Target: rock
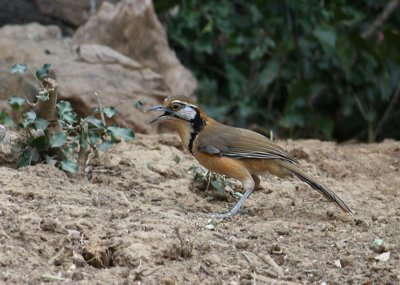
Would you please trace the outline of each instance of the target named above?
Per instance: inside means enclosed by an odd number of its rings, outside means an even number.
[[[18,160],[20,155],[22,151],[22,143],[21,145],[22,137],[18,133],[8,130],[4,126],[0,125],[0,165],[15,165]]]
[[[355,261],[355,257],[351,255],[349,256],[347,256],[340,258],[340,261],[341,267],[346,267],[353,266]]]
[[[233,243],[236,249],[247,249],[250,245],[249,240],[244,238],[236,238],[232,240]]]
[[[164,277],[161,282],[161,284],[168,285],[175,285],[176,283],[172,277]]]
[[[32,23],[27,25],[7,25],[3,27],[0,31],[1,38],[25,39],[36,41],[36,42],[41,41],[48,39],[52,39],[61,38],[61,30],[56,26],[44,26],[36,23]]]
[[[82,255],[74,251],[73,252],[73,261],[76,266],[81,267],[85,266],[86,265],[86,261]]]
[[[81,232],[80,232],[76,230],[67,230],[68,235],[67,236],[69,240],[80,240],[81,238]]]
[[[137,132],[151,133],[155,131],[154,127],[146,123],[155,115],[146,113],[134,107],[137,100],[141,100],[149,105],[159,104],[167,92],[168,88],[161,75],[114,50],[106,46],[98,45],[89,45],[75,46],[69,38],[60,38],[60,29],[54,26],[44,27],[37,24],[31,24],[22,26],[6,26],[0,29],[0,64],[9,67],[15,63],[27,63],[33,69],[40,67],[45,63],[52,63],[51,76],[55,78],[59,87],[59,98],[70,100],[79,116],[87,116],[96,105],[96,100],[94,94],[97,90],[102,106],[116,106],[118,113],[113,122],[117,123],[123,126],[132,128]],[[31,74],[20,75],[12,74],[3,67],[0,73],[0,107],[8,108],[7,99],[12,95],[26,96],[29,100],[33,101],[38,84]],[[95,54],[90,56],[90,52]]]
[[[138,61],[140,64],[160,73],[164,78],[172,94],[178,94],[190,96],[194,97],[194,92],[197,86],[197,82],[189,71],[181,65],[174,52],[169,47],[166,34],[154,11],[152,1],[148,0],[124,0],[115,5],[104,1],[97,14],[90,18],[86,24],[80,27],[74,35],[73,39],[79,44],[88,43],[106,45],[123,54]]]
[[[117,250],[113,255],[113,259],[114,265],[119,266],[127,266],[133,268],[138,267],[141,262],[148,262],[151,258],[151,253],[152,251],[149,245],[142,243],[133,243],[127,247]]]
[[[36,4],[41,14],[53,18],[58,19],[74,27],[78,26],[85,22],[93,13],[95,13],[99,5],[106,1],[117,3],[120,0],[98,0],[94,1],[86,0],[36,0]]]
[[[84,279],[84,274],[82,272],[76,271],[77,272],[73,272],[71,276],[71,279],[74,281],[80,281]]]
[[[52,232],[56,233],[63,233],[64,231],[61,225],[57,220],[49,218],[44,218],[46,219],[42,219],[40,223],[40,228],[44,231]]]
[[[35,2],[31,0],[15,0],[11,1],[1,1],[0,20],[0,26],[7,24],[22,24],[32,22],[37,22],[48,25],[55,23],[54,18],[41,14]]]

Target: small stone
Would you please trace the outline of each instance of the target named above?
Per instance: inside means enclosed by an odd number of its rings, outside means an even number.
[[[368,227],[368,224],[365,220],[357,218],[355,219],[354,220],[356,225],[359,226],[364,227]]]
[[[335,259],[334,264],[337,268],[342,268],[342,265],[340,260],[336,260]]]
[[[249,246],[250,245],[248,240],[246,239],[236,239],[234,242],[234,247],[235,245],[236,249],[247,249]]]
[[[84,279],[84,274],[81,272],[73,272],[71,278],[72,280],[76,281],[80,281]]]
[[[58,221],[50,218],[44,218],[40,223],[40,228],[44,231],[60,233],[66,232],[65,231],[62,227]]]
[[[81,254],[77,253],[74,250],[73,255],[73,261],[75,265],[79,267],[84,267],[82,266],[86,265],[86,261],[85,260]]]
[[[355,259],[354,256],[350,256],[352,255],[340,258],[340,263],[342,267],[344,267],[353,266],[354,264]]]
[[[170,277],[166,277],[162,280],[162,284],[167,285],[174,285],[177,283]]]
[[[81,236],[81,233],[79,231],[75,230],[67,230],[68,232],[68,236],[67,234],[68,239],[73,240],[80,240]]]
[[[384,262],[388,261],[390,257],[390,252],[385,252],[375,257],[375,261],[376,260]]]

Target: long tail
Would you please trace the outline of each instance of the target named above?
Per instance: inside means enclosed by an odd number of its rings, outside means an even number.
[[[318,191],[322,194],[328,199],[333,202],[343,210],[344,212],[349,213],[353,213],[351,209],[347,206],[345,202],[331,190],[327,187],[318,181],[302,171],[297,165],[289,162],[284,161],[280,164],[287,169],[301,180],[307,183],[308,184],[314,189]]]

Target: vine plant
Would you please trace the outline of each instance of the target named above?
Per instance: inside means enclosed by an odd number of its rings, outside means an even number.
[[[12,95],[8,102],[13,110],[22,113],[22,118],[17,127],[26,134],[25,143],[19,160],[17,164],[18,168],[43,162],[56,166],[67,172],[84,174],[85,170],[91,159],[100,151],[106,151],[114,144],[118,143],[122,140],[129,141],[135,138],[132,130],[115,125],[108,125],[105,118],[112,119],[117,113],[116,108],[112,106],[103,108],[96,94],[98,104],[87,117],[79,119],[70,102],[63,100],[57,102],[57,82],[49,76],[50,64],[45,64],[34,72],[27,64],[16,64],[11,67],[10,72],[22,74],[29,72],[36,78],[40,86],[36,95],[37,101],[33,104],[24,97]]]

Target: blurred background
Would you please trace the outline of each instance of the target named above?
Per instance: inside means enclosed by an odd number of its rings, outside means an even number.
[[[389,138],[400,139],[400,0],[381,1],[367,0],[362,1],[284,0],[280,1],[208,0],[154,0],[153,5],[156,16],[165,29],[169,45],[183,65],[191,71],[197,80],[197,99],[211,116],[224,123],[252,129],[265,134],[272,130],[276,136],[287,138],[316,138],[325,140],[374,142]],[[69,1],[27,0],[9,1],[1,0],[0,25],[36,22],[47,25],[51,24],[59,26],[64,37],[74,36],[75,31],[96,13],[102,2],[109,2],[116,6],[120,1]],[[150,1],[121,1],[128,5],[149,5]],[[126,50],[115,48],[126,55]],[[79,14],[78,6],[84,12]]]
[[[219,1],[208,0],[166,1],[154,1],[158,12],[167,27],[170,43],[183,63],[192,71],[199,82],[198,97],[212,115],[220,120],[243,127],[250,126],[263,130],[273,129],[280,135],[291,137],[330,139],[341,141],[353,139],[367,141],[374,141],[389,137],[400,139],[400,102],[399,98],[400,74],[400,16],[399,1],[343,1],[306,0],[264,1],[225,0]]]

